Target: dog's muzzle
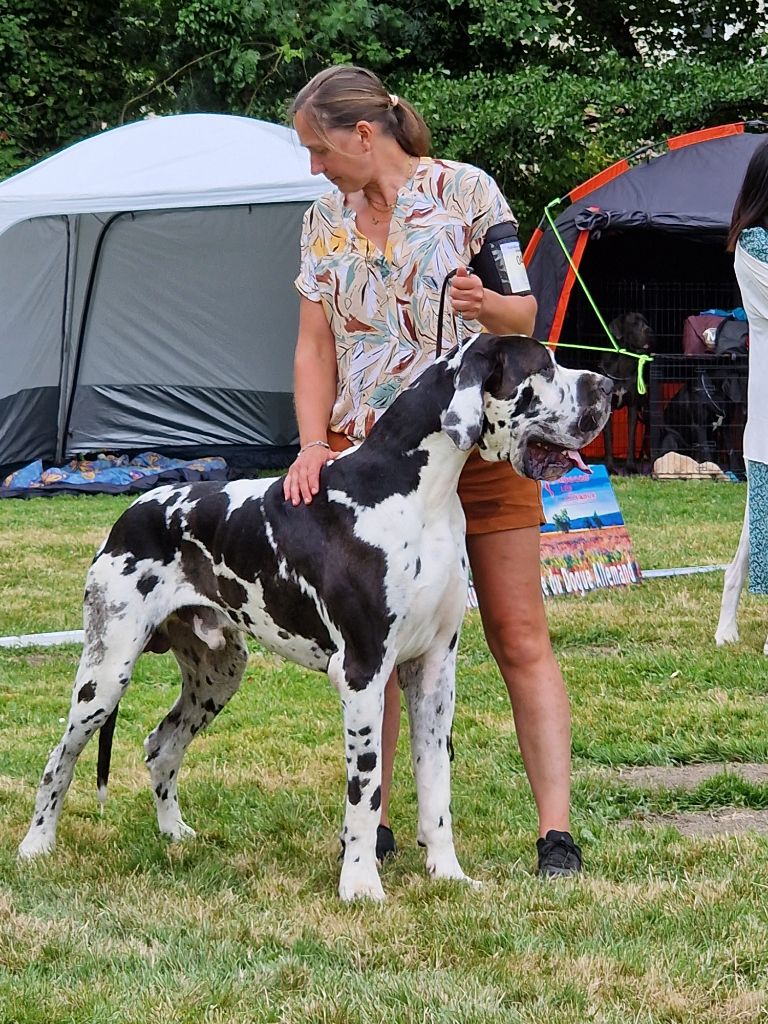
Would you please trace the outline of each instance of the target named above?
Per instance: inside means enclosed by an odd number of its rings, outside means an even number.
[[[555,443],[551,440],[535,434],[528,439],[523,455],[523,467],[525,475],[533,479],[550,481],[558,479],[576,467],[584,472],[591,473],[591,469],[585,464],[579,449],[590,443],[604,427],[610,414],[613,383],[608,377],[585,371],[579,381],[577,389],[578,403],[582,409],[575,422],[566,432],[571,445]]]
[[[559,448],[543,440],[533,439],[527,443],[523,458],[523,465],[526,477],[536,480],[545,480],[549,481],[558,479],[574,468],[578,468],[585,472],[590,473],[590,469],[584,462],[578,449],[569,449]]]

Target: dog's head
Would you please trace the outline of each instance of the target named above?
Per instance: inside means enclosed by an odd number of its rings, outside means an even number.
[[[601,375],[586,371],[566,369],[557,365],[549,349],[530,337],[479,334],[449,357],[454,370],[455,395],[443,416],[443,429],[460,449],[467,450],[477,443],[482,458],[488,461],[509,461],[515,472],[534,479],[556,480],[575,466],[584,466],[577,451],[587,444],[602,430],[610,413],[611,382]]]
[[[615,318],[609,325],[609,330],[623,348],[629,351],[647,354],[653,352],[655,339],[650,325],[645,317],[640,312],[629,312]]]

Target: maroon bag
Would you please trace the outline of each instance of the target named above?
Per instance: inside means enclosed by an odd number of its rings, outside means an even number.
[[[705,344],[703,336],[705,330],[709,328],[717,329],[726,318],[721,316],[710,314],[689,316],[684,322],[682,344],[684,354],[691,356],[714,354],[714,331],[713,335],[713,343],[710,347]]]

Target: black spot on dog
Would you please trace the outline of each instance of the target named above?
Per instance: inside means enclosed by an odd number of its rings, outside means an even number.
[[[374,792],[371,797],[370,802],[370,809],[373,811],[378,811],[380,807],[381,803],[381,787],[379,786]]]
[[[458,632],[455,632],[453,635],[449,644],[449,651],[452,651],[455,647],[457,643],[458,639]]]
[[[417,558],[416,562],[414,578],[416,578],[420,575],[421,571],[421,559]]]
[[[159,582],[159,577],[154,574],[148,573],[150,574],[145,574],[137,581],[136,585],[137,591],[145,597],[155,589]]]
[[[81,687],[78,693],[78,703],[85,702],[90,702],[95,697],[95,687],[92,681],[89,681]]]
[[[366,736],[370,734],[372,730],[370,726],[362,727],[359,731],[359,735],[362,736]]]
[[[360,780],[358,776],[355,776],[348,782],[347,793],[349,803],[356,806],[361,801],[361,791]]]
[[[357,762],[358,771],[365,772],[371,772],[376,767],[377,759],[376,753],[370,752],[358,755]]]
[[[129,576],[136,572],[137,563],[144,560],[150,560],[156,564],[169,565],[176,559],[181,543],[181,530],[179,522],[167,524],[164,505],[157,501],[145,501],[129,507],[117,520],[108,537],[100,556],[128,556],[122,573]],[[180,493],[189,493],[191,488],[187,485],[173,490],[172,497]]]
[[[512,413],[513,418],[519,418],[523,416],[530,418],[538,414],[540,407],[540,402],[536,396],[533,388],[529,385],[523,388],[515,403]]]
[[[240,608],[247,600],[248,595],[244,586],[239,582],[223,576],[218,576],[217,579],[219,592],[224,603],[231,609]],[[238,616],[233,609],[230,614],[234,621],[238,621]]]

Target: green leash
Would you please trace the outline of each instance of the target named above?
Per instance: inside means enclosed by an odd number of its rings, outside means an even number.
[[[579,271],[574,262],[557,228],[550,209],[563,203],[564,199],[554,199],[546,206],[544,213],[565,256],[574,274],[589,302],[613,349],[616,353],[636,359],[638,363],[637,372],[637,385],[639,394],[643,396],[646,392],[643,374],[646,363],[653,361],[653,356],[643,353],[632,352],[620,347],[612,334]],[[606,352],[605,347],[563,343],[558,342],[557,347],[569,348],[587,351]]]

